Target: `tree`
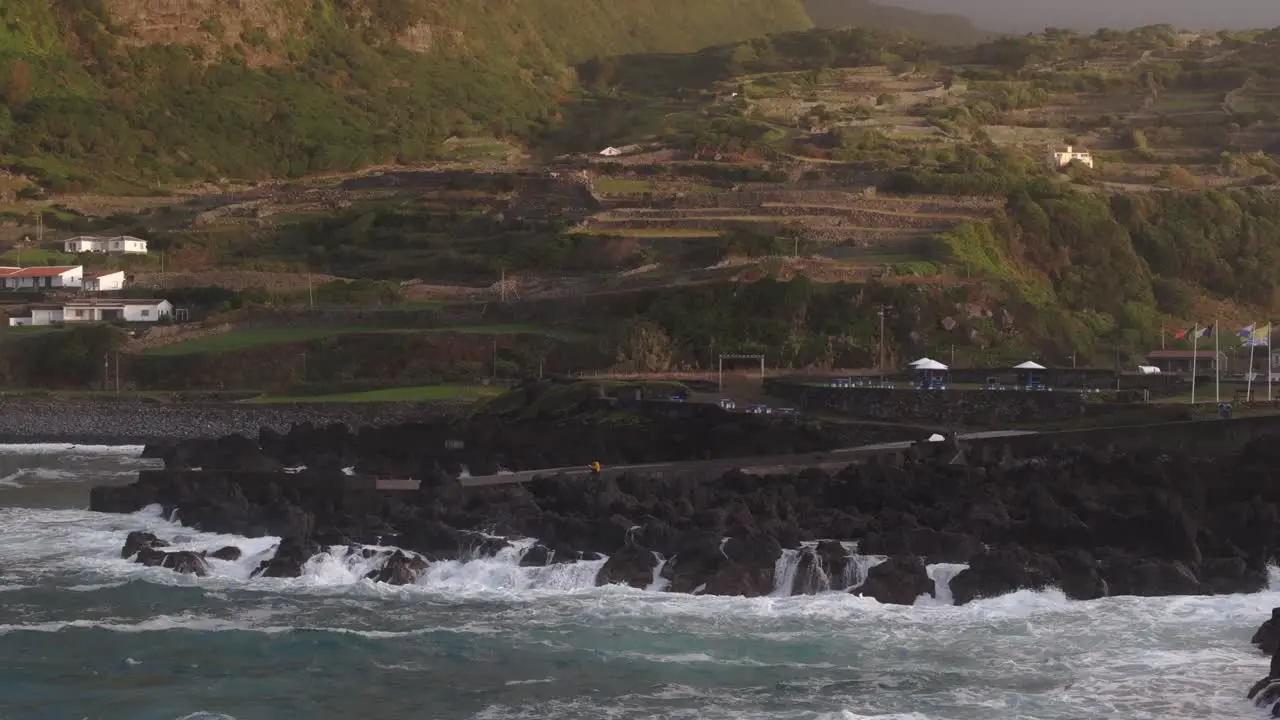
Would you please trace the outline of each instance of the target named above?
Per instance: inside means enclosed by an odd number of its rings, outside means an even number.
[[[23,60],[16,60],[10,68],[8,80],[3,89],[5,102],[10,105],[23,105],[30,99],[30,67]]]
[[[615,359],[618,367],[635,372],[659,372],[669,370],[676,349],[670,338],[660,326],[644,320],[637,320],[628,326],[616,348]]]

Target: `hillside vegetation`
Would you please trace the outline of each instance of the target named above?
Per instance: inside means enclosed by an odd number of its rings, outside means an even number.
[[[993,39],[996,34],[977,28],[970,19],[960,15],[916,11],[868,0],[805,0],[805,8],[816,27],[831,28],[847,26],[857,26],[877,30],[903,31],[923,39],[950,45],[969,45]]]
[[[807,28],[809,22],[798,0],[708,0],[694,4],[671,0],[521,0],[487,4],[482,12],[465,0],[248,0],[236,12],[209,1],[182,3],[182,9],[134,0],[8,0],[0,8],[0,162],[58,192],[116,183],[125,187],[157,180],[285,177],[431,158],[452,135],[526,136],[551,123],[572,77],[570,65],[602,53],[678,52],[780,30]]]

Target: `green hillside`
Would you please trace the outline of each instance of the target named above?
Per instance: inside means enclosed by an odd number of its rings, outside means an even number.
[[[0,163],[60,191],[108,185],[143,188],[152,180],[291,176],[431,158],[443,140],[454,135],[526,136],[551,123],[573,78],[572,64],[600,54],[687,51],[775,31],[801,29],[811,25],[798,0],[706,0],[695,5],[677,0],[510,0],[478,9],[466,0],[260,0],[233,10],[208,2],[191,2],[179,11],[128,0],[9,0],[0,7]]]
[[[805,9],[816,26],[827,28],[856,26],[885,31],[902,31],[929,41],[953,45],[970,45],[992,39],[996,34],[979,29],[968,18],[958,15],[917,11],[877,3],[872,0],[804,0]]]

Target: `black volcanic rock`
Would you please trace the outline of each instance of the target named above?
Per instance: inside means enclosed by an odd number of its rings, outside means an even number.
[[[151,567],[162,567],[171,569],[178,573],[204,576],[208,575],[208,566],[203,557],[198,553],[190,551],[177,551],[167,552],[148,548],[144,548],[137,553],[134,561],[140,564]]]
[[[649,587],[654,579],[654,571],[659,561],[650,550],[634,546],[623,549],[608,558],[597,574],[596,586],[616,584],[628,585],[634,588],[641,589]]]
[[[977,599],[996,597],[1025,589],[1040,590],[1054,584],[1054,577],[1047,565],[1046,558],[1034,556],[1018,546],[1010,546],[975,556],[967,568],[951,579],[950,587],[957,604],[962,605]]]
[[[1258,647],[1264,654],[1275,656],[1280,650],[1280,608],[1274,608],[1270,618],[1262,623],[1251,639],[1251,643]]]
[[[928,576],[926,566],[918,556],[904,555],[890,558],[869,570],[865,582],[850,592],[867,597],[871,597],[884,604],[912,605],[918,597],[926,594],[932,596],[934,592],[934,583]]]
[[[242,552],[239,547],[231,546],[226,546],[209,553],[208,556],[217,559],[225,561],[234,561],[239,560],[242,556]]]
[[[141,551],[166,547],[170,544],[160,539],[155,535],[151,533],[139,531],[134,531],[129,533],[123,546],[121,552],[121,557],[126,559],[135,556]]]
[[[272,558],[263,561],[253,573],[254,577],[258,576],[272,578],[296,578],[301,576],[303,567],[311,557],[320,551],[319,546],[307,540],[295,537],[287,537],[282,539]]]
[[[395,585],[406,585],[413,584],[428,567],[427,561],[420,556],[407,554],[397,550],[388,557],[382,567],[366,574],[366,578],[379,582]]]
[[[145,471],[132,486],[92,489],[92,510],[130,513],[156,503],[185,525],[213,532],[288,538],[259,573],[293,577],[321,545],[390,544],[433,561],[493,556],[519,537],[538,541],[520,562],[529,566],[607,555],[598,581],[648,587],[653,581],[656,553],[669,560],[661,570],[672,591],[748,595],[771,593],[783,548],[798,553],[793,593],[845,590],[855,560],[839,541],[856,541],[859,553],[969,564],[950,584],[959,603],[1025,589],[1060,588],[1069,598],[1257,591],[1266,585],[1266,568],[1280,550],[1280,487],[1271,458],[1276,437],[1252,442],[1243,453],[1203,456],[1061,447],[1031,460],[1012,461],[1003,453],[973,453],[965,465],[887,462],[759,477],[739,471],[676,470],[662,473],[540,478],[521,486],[463,487],[447,469],[503,464],[516,471],[527,463],[561,465],[751,454],[856,442],[847,430],[820,430],[694,408],[675,408],[676,417],[660,421],[642,414],[623,428],[545,420],[533,424],[517,418],[481,419],[462,427],[426,422],[354,432],[338,427],[297,426],[289,432],[178,444],[165,450],[174,467],[204,467],[202,471]],[[424,473],[420,490],[388,492],[352,486],[343,463]],[[895,563],[878,574],[902,578],[902,596],[920,586],[915,568],[894,576]],[[309,469],[291,474],[267,469],[296,463]],[[139,536],[130,549],[158,549]]]

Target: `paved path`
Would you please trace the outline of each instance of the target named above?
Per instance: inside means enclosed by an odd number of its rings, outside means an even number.
[[[704,472],[708,474],[720,474],[736,469],[753,474],[779,473],[805,468],[839,469],[853,463],[861,457],[899,452],[910,448],[914,443],[909,441],[876,444],[814,453],[768,456],[614,466],[605,466],[601,472],[601,476],[616,476],[624,474],[660,476],[676,473]],[[515,472],[506,472],[494,475],[460,477],[460,483],[465,487],[480,487],[524,483],[539,477],[574,477],[591,475],[590,470],[582,465]],[[1005,431],[990,431],[958,435],[959,440],[976,440],[1037,434],[1031,431],[1009,430]]]

